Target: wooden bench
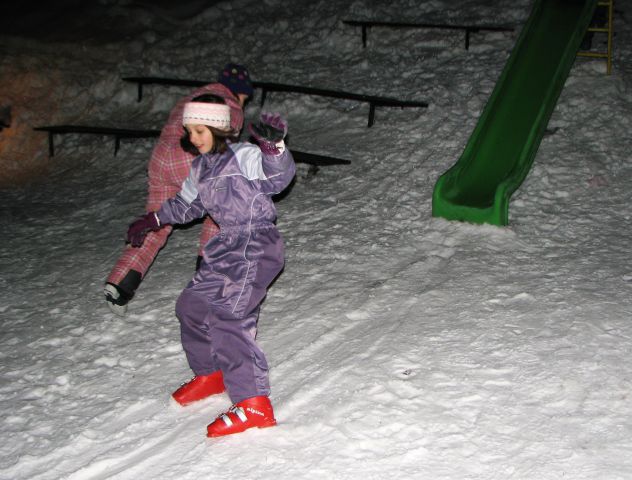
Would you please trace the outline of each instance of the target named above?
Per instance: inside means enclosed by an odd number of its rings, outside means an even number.
[[[70,125],[57,125],[53,126],[47,126],[33,127],[37,131],[43,131],[48,133],[49,147],[49,154],[52,158],[55,155],[53,135],[72,134],[92,134],[108,136],[114,136],[115,140],[115,146],[114,155],[116,155],[120,147],[120,140],[124,138],[154,138],[160,136],[160,130],[146,129],[126,129],[98,126]],[[352,162],[349,160],[299,151],[291,149],[292,154],[296,162],[308,164],[315,166],[348,165]]]
[[[158,137],[160,134],[160,130],[144,129],[128,129],[108,127],[96,126],[70,125],[56,125],[54,126],[48,126],[34,127],[34,130],[48,132],[49,150],[49,156],[54,156],[54,135],[71,134],[92,134],[110,136],[114,136],[115,140],[114,151],[115,156],[120,148],[120,141],[124,138],[145,138]]]
[[[465,33],[465,49],[469,51],[470,39],[470,34],[483,31],[509,32],[514,30],[514,27],[495,25],[464,25],[448,24],[426,23],[395,22],[366,20],[343,20],[343,23],[352,26],[360,26],[362,30],[362,39],[363,47],[366,48],[367,38],[367,32],[368,28],[373,27],[402,28],[433,29],[463,30]]]
[[[428,108],[428,103],[424,101],[401,100],[387,97],[360,94],[342,91],[293,85],[283,84],[272,82],[252,81],[253,87],[262,90],[261,101],[261,106],[263,106],[268,92],[285,92],[343,99],[362,102],[369,104],[368,127],[373,126],[375,119],[375,107],[396,107],[405,108],[409,107]],[[138,84],[138,101],[142,100],[143,86],[150,84],[180,86],[197,87],[205,85],[212,82],[186,79],[176,79],[161,77],[153,77],[123,77],[122,80]]]
[[[367,103],[369,104],[368,127],[370,127],[374,124],[375,110],[376,107],[397,107],[404,108],[409,107],[428,108],[428,103],[424,101],[401,100],[393,98],[353,93],[349,92],[317,88],[283,84],[268,82],[253,82],[253,85],[262,90],[261,106],[264,103],[267,92],[285,92],[343,99]]]

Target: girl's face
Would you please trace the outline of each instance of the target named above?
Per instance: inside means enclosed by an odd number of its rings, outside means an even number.
[[[207,126],[199,124],[187,124],[185,127],[189,134],[191,143],[196,147],[201,154],[209,153],[213,149],[214,141],[213,135]]]

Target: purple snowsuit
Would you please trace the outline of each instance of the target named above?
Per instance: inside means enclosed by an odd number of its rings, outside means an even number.
[[[254,144],[233,142],[223,154],[203,154],[193,161],[190,173],[178,194],[165,202],[157,213],[161,224],[185,224],[208,213],[220,227],[220,233],[211,239],[204,248],[202,264],[177,301],[176,312],[181,324],[181,338],[188,362],[195,375],[207,375],[221,369],[226,388],[233,404],[253,396],[269,395],[268,365],[263,352],[255,342],[255,338],[259,307],[265,296],[267,288],[284,266],[284,248],[282,238],[275,225],[276,211],[271,196],[284,190],[295,176],[295,165],[291,153],[282,146],[279,156],[265,154]]]

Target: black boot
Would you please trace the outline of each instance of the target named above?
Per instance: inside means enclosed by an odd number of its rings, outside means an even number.
[[[107,282],[104,288],[104,292],[107,304],[111,311],[116,314],[123,317],[126,312],[128,302],[133,298],[135,291],[138,287],[142,279],[140,272],[131,269],[121,282],[117,285]]]

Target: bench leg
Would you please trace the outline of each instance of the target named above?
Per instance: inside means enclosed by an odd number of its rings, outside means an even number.
[[[470,42],[470,34],[473,33],[477,33],[481,30],[478,28],[474,27],[472,28],[466,28],[465,47],[466,50],[469,50]]]
[[[363,48],[366,48],[367,42],[367,27],[368,26],[364,25],[362,27],[362,40]]]
[[[48,135],[49,151],[49,157],[53,157],[54,155],[54,146],[53,133],[51,132],[50,131]]]
[[[372,103],[371,102],[369,108],[368,127],[371,127],[374,123],[375,109],[375,105]]]
[[[262,107],[263,107],[266,97],[267,92],[265,88],[262,88],[261,98],[260,105]]]
[[[117,134],[117,136],[115,136],[115,143],[114,156],[116,156],[120,147],[120,138]]]

